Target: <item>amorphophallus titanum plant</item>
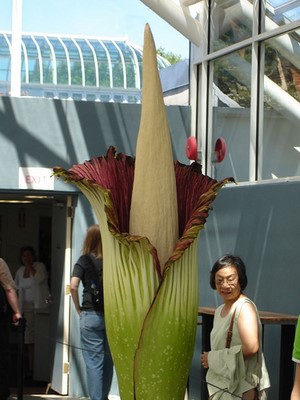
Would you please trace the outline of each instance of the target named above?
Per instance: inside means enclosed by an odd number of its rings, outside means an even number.
[[[58,167],[54,168],[54,175],[74,184],[83,192],[90,202],[100,225],[103,245],[105,318],[109,341],[116,371],[122,400],[183,400],[194,348],[197,323],[198,297],[198,266],[197,259],[198,235],[205,223],[211,204],[219,190],[230,178],[219,182],[201,173],[201,166],[195,162],[188,166],[173,161],[171,141],[156,60],[156,50],[150,28],[147,24],[145,28],[143,59],[142,111],[135,158],[116,153],[115,147],[110,147],[106,155],[74,166],[68,170]]]

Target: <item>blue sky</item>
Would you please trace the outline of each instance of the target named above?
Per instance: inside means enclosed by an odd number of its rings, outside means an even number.
[[[123,37],[127,36],[130,41],[142,46],[143,44],[143,37],[145,24],[149,22],[157,48],[162,47],[165,51],[180,55],[184,58],[188,58],[189,47],[188,40],[146,6],[140,0],[23,0],[23,32],[31,32],[65,34],[101,36],[108,37]],[[11,16],[12,0],[0,0],[0,30],[11,30]]]

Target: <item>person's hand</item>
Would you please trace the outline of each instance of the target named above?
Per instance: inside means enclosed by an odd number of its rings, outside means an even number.
[[[33,265],[34,264],[27,264],[25,265],[24,278],[27,278],[31,276],[35,276],[36,272],[36,270]]]
[[[204,367],[202,368],[208,369],[209,367],[208,360],[208,356],[209,352],[203,352],[200,358],[202,366]]]
[[[22,317],[21,313],[17,312],[13,314],[12,319],[14,325],[18,325],[19,321],[20,317],[21,319]]]

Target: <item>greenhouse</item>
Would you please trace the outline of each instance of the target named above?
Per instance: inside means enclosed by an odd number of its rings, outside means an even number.
[[[23,33],[21,43],[21,92],[23,96],[31,96],[80,100],[122,102],[136,103],[140,102],[140,98],[142,71],[142,48],[124,38],[120,39],[92,37],[65,36]],[[10,89],[11,71],[12,37],[11,33],[5,32],[0,32],[0,94],[7,95]],[[165,59],[158,55],[158,68],[164,68],[171,64]]]

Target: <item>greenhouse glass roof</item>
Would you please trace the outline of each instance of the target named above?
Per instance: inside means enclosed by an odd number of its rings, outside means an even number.
[[[21,84],[55,85],[67,85],[71,86],[129,90],[134,89],[141,90],[142,68],[142,48],[123,38],[119,39],[109,38],[66,36],[50,34],[23,33],[21,45]],[[0,32],[0,82],[10,82],[11,54],[11,47],[12,37],[10,32]],[[167,67],[171,64],[158,54],[157,59],[159,69]]]

